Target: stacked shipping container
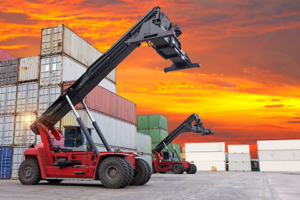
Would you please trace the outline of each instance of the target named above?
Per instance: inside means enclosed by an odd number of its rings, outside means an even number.
[[[272,141],[258,141],[257,143],[258,153],[258,157],[259,161],[260,171],[264,171],[266,172],[270,171],[283,172],[300,172],[300,140],[274,140]]]
[[[186,143],[185,146],[185,155],[186,161],[191,162],[193,161],[196,166],[198,171],[225,171],[226,169],[225,147],[225,143],[224,142],[221,142],[217,143]]]
[[[139,115],[137,118],[137,129],[139,133],[142,133],[146,135],[150,135],[151,137],[152,143],[151,148],[154,149],[158,144],[159,143],[168,136],[168,119],[161,115],[157,114],[155,115]],[[178,144],[173,143],[175,148],[179,155],[180,157],[180,145]],[[166,147],[172,152],[174,152],[173,148],[171,144],[170,144]],[[156,158],[154,154],[152,154],[152,158]],[[163,152],[166,152],[166,149],[164,149]]]
[[[143,134],[141,133],[137,133],[137,153],[143,153],[143,157],[140,157],[144,160],[148,162],[152,169],[152,156],[151,141],[151,137],[148,135]]]
[[[228,149],[229,167],[229,171],[251,171],[251,163],[250,150],[249,145],[228,145]]]

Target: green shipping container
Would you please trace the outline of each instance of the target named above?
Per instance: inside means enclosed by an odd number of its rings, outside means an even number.
[[[152,136],[151,137],[152,143],[158,143],[164,139],[168,136],[168,131],[163,129],[141,129],[136,132],[142,133],[148,135]]]
[[[175,143],[173,143],[174,146],[180,158],[181,155],[180,154],[180,145]],[[166,146],[168,147],[166,148],[168,148],[170,152],[174,152],[174,155],[175,153],[171,144],[170,144]],[[152,143],[151,147],[152,145],[151,149],[153,149],[159,144],[157,143]],[[156,158],[155,157],[154,153],[153,155],[152,153],[152,159]],[[167,152],[167,151],[165,148],[161,151],[166,152]],[[177,156],[175,154],[176,161],[177,160],[178,160]]]
[[[137,116],[137,129],[145,129],[160,128],[166,130],[168,130],[168,119],[161,115],[158,114],[154,115],[141,115]]]

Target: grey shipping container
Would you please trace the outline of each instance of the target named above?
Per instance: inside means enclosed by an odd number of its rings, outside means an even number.
[[[20,60],[19,71],[18,78],[18,82],[36,81],[39,77],[39,70],[40,56],[30,56],[32,57],[28,57],[22,58]]]
[[[29,147],[15,147],[14,149],[13,147],[13,152],[12,167],[12,171],[11,178],[13,179],[17,179],[18,177],[18,172],[20,164],[24,161],[25,157],[24,156],[24,151]]]
[[[136,151],[136,136],[137,138],[136,126],[130,123],[125,122],[106,115],[91,111],[93,117],[98,124],[105,138],[112,148],[125,149],[129,151]],[[61,123],[61,129],[64,134],[64,126],[79,126],[72,110],[67,115],[62,118]],[[91,121],[84,110],[77,110],[78,114],[86,125],[87,129],[88,128],[94,128]],[[101,147],[103,144],[98,135],[94,129],[92,129],[92,137],[97,146]]]
[[[64,55],[63,56],[59,55],[55,55],[53,56],[43,57],[41,60],[40,82],[40,86],[45,87],[57,85],[61,85],[63,82],[77,80],[87,69],[85,66],[79,63],[71,58]],[[100,82],[99,85],[115,93],[116,93],[116,84],[113,82],[105,78],[105,79]]]
[[[36,142],[36,134],[31,131],[30,126],[36,119],[36,114],[34,113],[24,113],[16,116],[15,125],[14,144],[14,146],[26,146],[37,143]]]
[[[24,83],[17,86],[17,104],[16,111],[17,113],[32,112],[36,113],[37,111],[38,92],[38,83],[34,82],[27,82],[29,83]]]
[[[88,67],[103,54],[97,49],[64,25],[60,25],[58,26],[42,29],[41,48],[41,55],[44,56],[59,54],[65,54],[71,57],[87,67]],[[116,70],[114,70],[106,77],[116,83]]]
[[[1,99],[0,106],[0,114],[11,114],[15,113],[16,97],[16,90],[17,90],[16,86],[12,85],[8,85],[6,86],[0,87],[0,101]]]
[[[0,64],[0,85],[9,85],[16,84],[18,79],[18,73],[19,59],[13,59],[15,60],[11,60],[1,61]]]
[[[13,143],[13,139],[15,123],[15,116],[11,115],[3,115],[1,116],[0,117],[0,146],[11,146]]]

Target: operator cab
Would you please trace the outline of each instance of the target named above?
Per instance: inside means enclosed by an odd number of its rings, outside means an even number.
[[[64,126],[64,138],[65,136],[64,143],[64,149],[69,149],[73,151],[93,151],[93,150],[88,141],[86,137],[80,127],[81,126]],[[91,136],[91,128],[87,128],[88,131]]]
[[[168,152],[162,152],[163,154],[163,161],[172,161],[172,160]],[[173,152],[170,152],[171,155],[174,160],[175,160],[175,157]]]

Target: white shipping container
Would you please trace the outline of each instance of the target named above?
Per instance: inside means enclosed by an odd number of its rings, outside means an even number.
[[[13,150],[12,171],[12,173],[11,178],[13,179],[17,179],[18,177],[18,172],[20,164],[24,161],[25,157],[24,156],[24,151],[28,148],[26,147],[15,147]]]
[[[60,96],[61,92],[61,87],[57,86],[51,86],[47,87],[41,87],[39,90],[39,94],[38,111],[38,117],[45,112],[48,107]]]
[[[37,108],[38,92],[38,83],[34,82],[30,82],[28,83],[24,83],[17,86],[17,104],[16,111],[17,113],[32,112],[37,112]]]
[[[248,154],[250,153],[246,154],[242,153],[244,154],[228,154],[229,160],[229,162],[250,162],[251,160],[250,154]]]
[[[271,140],[267,141],[257,141],[257,145],[258,151],[262,151],[277,150],[300,150],[300,140]]]
[[[0,114],[11,114],[15,112],[16,96],[16,90],[17,92],[16,86],[10,85],[6,86],[0,87],[0,100],[1,98],[0,107]]]
[[[249,154],[250,152],[250,150],[249,145],[228,145],[228,153],[244,153]]]
[[[185,152],[225,152],[225,143],[223,142],[220,142],[216,143],[185,143]]]
[[[191,161],[226,161],[225,152],[193,152],[189,152],[185,154],[186,158],[186,160]]]
[[[87,69],[86,67],[72,59],[66,56],[57,55],[55,56],[45,57],[41,59],[40,86],[45,87],[59,85],[63,82],[66,81],[73,81],[78,79]],[[99,85],[111,91],[112,92],[116,93],[116,84],[113,82],[105,78],[105,79],[100,82]]]
[[[38,80],[39,76],[39,68],[40,56],[32,56],[30,57],[21,58],[20,60],[19,71],[18,80],[19,82],[30,81]]]
[[[144,156],[145,155],[147,154],[151,156],[152,155],[151,146],[151,137],[150,135],[146,135],[141,133],[137,133],[137,152],[143,152]]]
[[[269,172],[300,172],[300,161],[259,161],[260,171]]]
[[[36,114],[34,113],[24,113],[16,116],[15,125],[14,144],[14,146],[26,146],[37,143],[36,142],[36,134],[31,131],[30,126],[36,119]]]
[[[229,171],[236,171],[240,172],[238,171],[242,172],[251,171],[251,162],[230,162],[228,163],[229,167]]]
[[[300,161],[300,150],[284,150],[286,151],[280,150],[282,151],[258,151],[258,157],[259,161]]]
[[[11,115],[3,115],[1,116],[0,117],[0,146],[11,146],[13,143],[14,128],[15,124],[15,117]]]
[[[47,28],[42,30],[41,49],[41,55],[43,56],[61,53],[63,53],[71,57],[87,67],[88,67],[103,54],[97,49],[75,33],[65,26],[60,24],[59,26]],[[106,77],[116,83],[116,70],[114,70]]]
[[[132,124],[113,118],[109,116],[105,115],[92,111],[91,112],[93,117],[98,124],[102,132],[108,143],[112,148],[127,149],[130,151],[136,151],[136,139],[137,137],[136,126]],[[86,125],[87,128],[92,128],[92,138],[96,145],[102,147],[103,144],[97,133],[93,127],[91,120],[88,117],[84,110],[77,110],[78,114],[79,114]],[[71,110],[61,121],[61,128],[64,134],[64,126],[80,126],[76,120],[75,116]]]
[[[226,171],[226,162],[224,161],[194,161],[194,163],[197,167],[197,171]]]

